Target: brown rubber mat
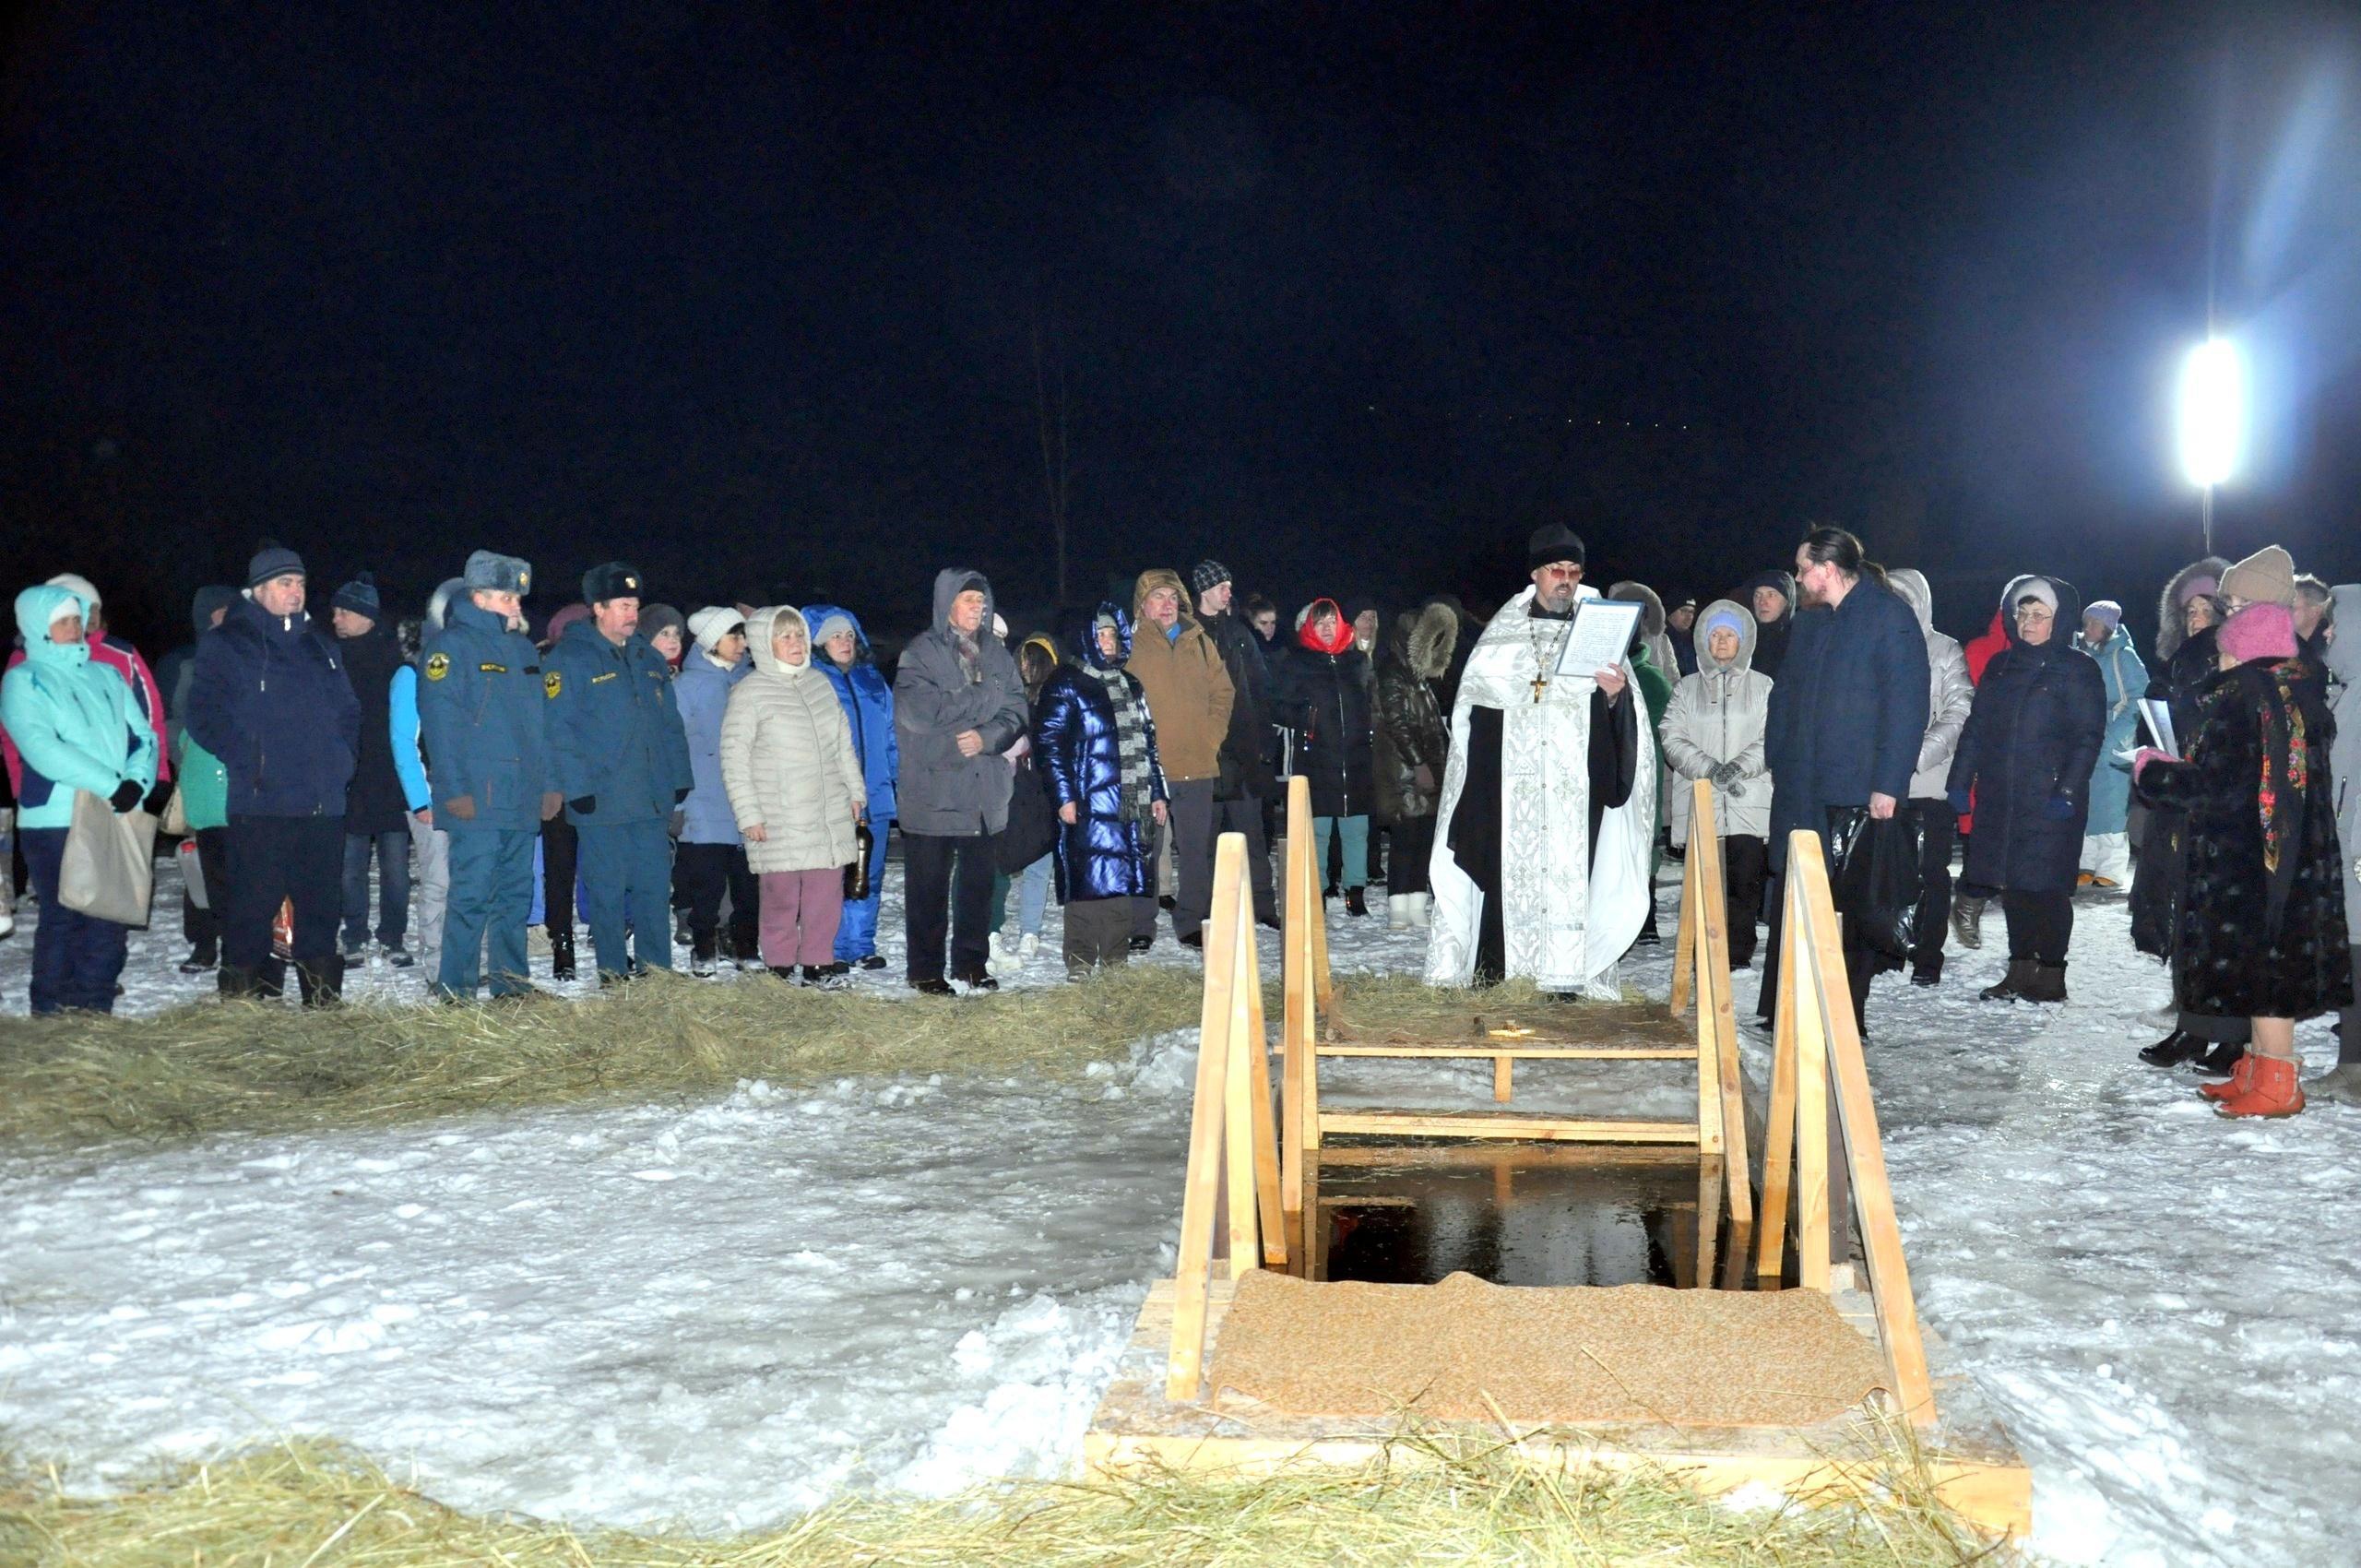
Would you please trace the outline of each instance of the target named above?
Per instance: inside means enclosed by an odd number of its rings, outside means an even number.
[[[1876,1345],[1845,1322],[1824,1294],[1802,1289],[1766,1293],[1672,1289],[1648,1285],[1594,1288],[1502,1288],[1458,1272],[1432,1286],[1310,1281],[1259,1269],[1243,1277],[1217,1332],[1213,1384],[1293,1414],[1335,1416],[1415,1414],[1439,1420],[1576,1424],[1658,1421],[1689,1427],[1811,1427],[1844,1414],[1887,1381]]]

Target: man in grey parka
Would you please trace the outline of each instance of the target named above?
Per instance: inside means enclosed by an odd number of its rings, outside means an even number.
[[[902,772],[897,802],[904,838],[908,981],[924,994],[950,994],[955,979],[973,992],[998,989],[987,970],[994,872],[991,840],[1006,824],[1013,782],[1012,764],[1002,754],[1027,728],[1027,712],[1022,682],[1011,653],[990,631],[993,613],[990,585],[980,572],[950,567],[936,576],[930,629],[908,643],[899,659],[893,694]],[[951,944],[950,980],[945,980],[945,928]]]
[[[1925,636],[1930,681],[1928,716],[1907,806],[1921,833],[1921,873],[1925,888],[1922,919],[1912,955],[1912,982],[1928,987],[1940,983],[1952,902],[1951,863],[1958,819],[1946,799],[1946,778],[1975,695],[1960,643],[1932,627],[1931,590],[1923,574],[1912,568],[1889,570],[1888,584],[1915,612]]]
[[[2331,754],[2341,861],[2343,868],[2348,932],[2361,933],[2361,584],[2331,588],[2328,614],[2313,634],[2331,681],[2331,700],[2337,729]],[[2305,1086],[2307,1096],[2346,1105],[2361,1105],[2361,992],[2355,1003],[2342,1009],[2339,1026],[2339,1053],[2337,1066]],[[2361,964],[2361,946],[2355,947],[2354,957]],[[2349,636],[2341,627],[2356,627]]]

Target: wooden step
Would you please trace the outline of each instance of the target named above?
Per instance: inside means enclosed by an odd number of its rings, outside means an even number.
[[[1544,1042],[1522,1044],[1504,1041],[1493,1046],[1419,1044],[1319,1044],[1313,1049],[1319,1056],[1483,1061],[1503,1057],[1534,1060],[1672,1060],[1693,1062],[1698,1058],[1696,1047],[1591,1047]]]
[[[1676,1143],[1695,1146],[1701,1141],[1698,1124],[1693,1122],[1658,1122],[1472,1112],[1427,1112],[1390,1111],[1320,1111],[1317,1118],[1321,1134],[1403,1137],[1494,1138],[1574,1142]]]

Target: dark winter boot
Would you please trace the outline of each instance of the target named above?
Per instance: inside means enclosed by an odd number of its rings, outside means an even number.
[[[255,972],[248,968],[224,964],[219,968],[217,983],[219,994],[226,1000],[255,1000],[258,996]]]
[[[2162,1039],[2139,1051],[2138,1057],[2143,1063],[2155,1067],[2170,1068],[2194,1061],[2206,1051],[2205,1042],[2181,1030],[2176,1029]]]
[[[1943,954],[1939,951],[1928,956],[1916,958],[1914,962],[1910,977],[1911,983],[1917,986],[1931,987],[1940,985],[1944,963]]]
[[[2066,966],[2043,964],[2035,960],[2029,981],[2022,989],[2023,999],[2036,1003],[2063,1003],[2069,1000],[2065,982]]]
[[[804,966],[801,970],[802,980],[805,985],[825,991],[839,992],[850,990],[852,983],[849,977],[832,965]]]
[[[1967,949],[1981,949],[1980,927],[1987,899],[1962,896],[1955,899],[1952,914],[1952,930],[1961,945]]]
[[[1655,945],[1661,944],[1656,908],[1652,897],[1643,924],[1635,939],[1635,945]]]
[[[307,1008],[333,1007],[340,1004],[345,963],[340,956],[332,954],[314,964],[298,963],[296,970],[302,1004]]]
[[[718,969],[718,940],[714,933],[693,937],[690,971],[694,976],[704,978],[714,976]]]
[[[1346,909],[1348,915],[1354,917],[1365,917],[1368,913],[1364,887],[1352,887],[1346,892]]]
[[[2036,965],[2035,960],[2011,958],[2003,980],[1979,992],[1980,1000],[2014,1002],[2027,998],[2028,987],[2033,983]]]
[[[574,931],[570,927],[550,932],[552,980],[571,980],[576,978],[575,944]]]
[[[793,986],[799,986],[803,983],[795,966],[790,965],[781,966],[767,966],[770,974],[784,983]]]
[[[2219,1079],[2227,1077],[2236,1071],[2248,1051],[2245,1043],[2222,1042],[2210,1045],[2205,1053],[2192,1063],[2192,1071],[2199,1076]]]

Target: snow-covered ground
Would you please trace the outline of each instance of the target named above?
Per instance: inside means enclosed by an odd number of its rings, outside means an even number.
[[[400,1130],[0,1158],[0,1443],[100,1474],[284,1431],[336,1435],[418,1473],[450,1500],[591,1521],[760,1525],[854,1485],[939,1491],[993,1474],[1056,1472],[1069,1460],[1147,1280],[1169,1267],[1193,1051],[1187,1034],[1107,1044],[1106,1063],[1080,1084],[862,1078],[795,1092],[751,1083],[716,1102],[478,1118]],[[1977,1004],[2003,962],[1997,937],[1930,992],[1886,977],[1872,1000],[1871,1068],[1921,1309],[2002,1410],[2037,1474],[2038,1547],[2059,1561],[2141,1564],[2353,1562],[2361,1488],[2349,1455],[2361,1432],[2361,1235],[2341,1221],[2361,1173],[2361,1113],[2322,1106],[2284,1124],[2223,1125],[2196,1100],[2191,1079],[2139,1066],[2140,1013],[2165,999],[2162,972],[2130,952],[2121,905],[2082,908],[2065,1009]],[[1323,1086],[1406,1100],[1484,1102],[1489,1076],[1383,1063],[1387,1080],[1332,1065]],[[125,1007],[144,1012],[205,989],[169,971],[182,950],[172,929],[136,941]],[[1423,943],[1332,914],[1339,967],[1411,968]],[[1585,1067],[1523,1070],[1519,1099],[1581,1101]],[[21,1011],[30,931],[0,946],[0,991]],[[1643,950],[1625,978],[1661,996],[1669,949]],[[423,978],[374,969],[354,991],[417,993]],[[1055,909],[1026,983],[1054,983]],[[863,984],[898,990],[898,915],[886,911],[893,966]],[[2322,1028],[2301,1035],[2316,1067],[2330,1056]]]

